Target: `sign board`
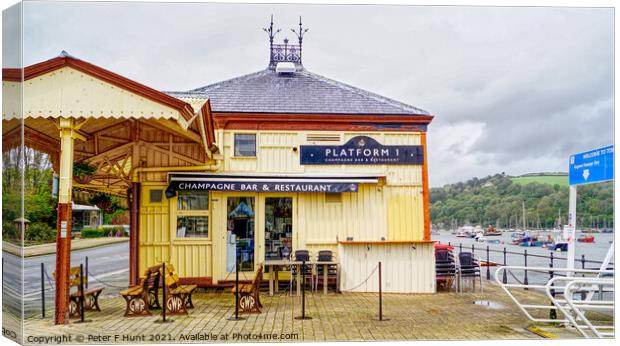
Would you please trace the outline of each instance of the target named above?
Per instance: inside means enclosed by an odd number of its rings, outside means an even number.
[[[67,236],[67,221],[61,221],[60,233],[60,237],[62,238],[66,238]]]
[[[311,193],[329,193],[358,192],[358,184],[378,184],[379,177],[370,175],[356,176],[351,175],[345,176],[327,176],[323,175],[315,176],[306,175],[286,176],[228,175],[197,173],[168,173],[169,184],[166,190],[166,198],[176,197],[177,191],[239,191],[250,192]]]
[[[358,136],[351,139],[342,146],[306,145],[300,146],[300,163],[303,165],[326,165],[337,164],[366,165],[405,164],[416,165],[423,164],[424,160],[423,146],[419,145],[382,145],[373,138],[365,136]]]
[[[569,161],[569,185],[576,185],[587,184],[612,180],[614,177],[613,171],[614,153],[614,145],[577,154],[571,155]]]
[[[269,182],[253,181],[249,182],[227,181],[216,181],[212,182],[206,181],[201,182],[193,181],[180,181],[171,181],[166,191],[166,196],[169,198],[175,196],[177,191],[182,191],[186,190],[193,191],[235,191],[258,192],[325,192],[329,193],[354,192],[358,192],[358,183],[352,183],[313,182]]]

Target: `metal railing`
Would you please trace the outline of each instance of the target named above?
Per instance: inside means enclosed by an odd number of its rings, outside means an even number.
[[[533,267],[521,266],[500,266],[495,272],[494,279],[530,321],[544,323],[563,323],[570,324],[586,338],[593,336],[600,338],[613,336],[613,318],[610,324],[595,325],[586,317],[585,311],[613,311],[614,305],[613,300],[606,300],[603,293],[614,293],[614,287],[613,278],[601,278],[607,276],[613,276],[613,270],[578,269]],[[526,271],[544,273],[549,273],[552,277],[544,284],[528,284],[514,280],[518,283],[506,283],[502,278],[509,275],[516,279],[515,271]],[[509,290],[513,288],[539,289],[543,291],[552,304],[523,303]],[[532,312],[541,310],[547,310],[555,312],[560,311],[564,317],[558,319],[551,316],[547,318],[535,317]],[[591,292],[599,292],[598,299],[583,299],[584,295]],[[582,299],[575,299],[575,295],[581,295]],[[600,330],[612,330],[612,332],[604,332]],[[593,297],[589,293],[587,297]]]
[[[509,250],[505,246],[500,249],[494,249],[487,245],[484,247],[478,247],[474,244],[464,246],[463,243],[457,243],[447,242],[448,246],[452,246],[460,252],[471,250],[472,254],[482,254],[479,258],[483,259],[486,257],[487,266],[486,267],[486,279],[491,281],[491,268],[493,264],[507,266],[509,261],[508,255],[519,256],[520,259],[513,258],[513,263],[509,264],[528,266],[528,258],[544,259],[548,260],[548,264],[549,268],[558,268],[557,262],[565,262],[569,259],[565,257],[557,256],[555,252],[550,251],[549,255],[535,254],[530,253],[525,248],[522,252]],[[579,258],[575,258],[575,268],[579,268],[583,270],[592,269],[598,270],[604,264],[606,264],[608,269],[613,268],[614,262],[605,263],[605,261],[587,259],[583,253]],[[529,274],[528,270],[523,270],[521,281],[526,284],[529,282]],[[502,283],[507,283],[508,278],[507,273],[503,272]],[[547,270],[550,279],[553,278],[553,271]],[[443,244],[440,240],[438,243]]]

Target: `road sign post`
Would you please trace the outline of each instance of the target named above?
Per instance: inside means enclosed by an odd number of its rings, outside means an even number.
[[[568,243],[567,260],[567,269],[574,269],[575,253],[575,234],[577,226],[576,208],[577,202],[577,186],[580,185],[609,181],[614,179],[613,169],[614,155],[614,145],[605,147],[571,155],[569,159],[569,205],[568,226],[565,228],[564,235]],[[570,271],[567,275],[573,275]]]

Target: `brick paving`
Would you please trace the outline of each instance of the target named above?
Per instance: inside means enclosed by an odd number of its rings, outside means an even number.
[[[229,321],[228,317],[234,314],[234,296],[228,292],[199,292],[194,295],[195,307],[188,316],[173,316],[173,322],[162,324],[160,309],[153,316],[127,318],[123,316],[125,304],[121,297],[101,301],[102,312],[89,312],[86,318],[92,322],[81,324],[74,320],[66,326],[54,326],[51,318],[30,318],[25,321],[25,343],[36,343],[36,336],[71,335],[70,343],[112,343],[116,342],[149,343],[158,341],[183,343],[226,342],[297,341],[380,340],[524,339],[539,337],[524,329],[531,323],[497,286],[486,283],[484,294],[445,292],[433,294],[384,294],[384,314],[388,321],[378,321],[378,295],[373,293],[331,293],[326,296],[321,293],[307,294],[307,314],[313,319],[300,321],[294,318],[301,314],[301,299],[284,293],[271,297],[265,293],[260,296],[264,306],[262,314],[242,315],[247,318],[242,321]],[[519,291],[518,295],[537,298],[535,292]],[[478,300],[494,302],[492,307],[474,304]],[[265,339],[264,334],[273,334],[272,339]],[[47,316],[53,316],[51,309]],[[241,340],[238,334],[245,335]]]

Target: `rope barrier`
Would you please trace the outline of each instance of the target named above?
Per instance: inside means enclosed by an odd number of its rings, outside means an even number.
[[[55,288],[55,287],[51,278],[47,272],[47,270],[45,270],[44,273],[47,278],[49,284],[52,290],[56,289]]]
[[[351,291],[356,289],[360,287],[368,281],[377,270],[378,268],[378,263],[373,270],[364,281],[363,281],[359,284],[352,288],[346,289],[341,289],[341,291]]]
[[[93,279],[103,285],[106,286],[113,288],[122,289],[127,289],[127,286],[120,286],[111,284],[101,280],[101,279],[98,278],[93,274],[89,271],[88,273],[89,277]]]

